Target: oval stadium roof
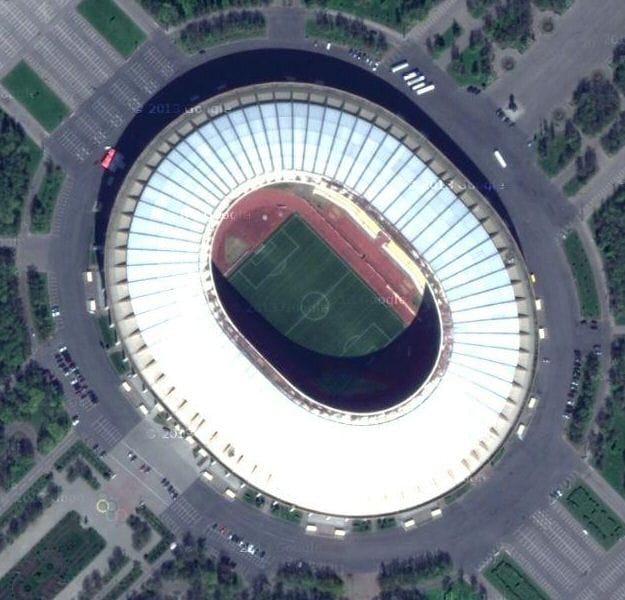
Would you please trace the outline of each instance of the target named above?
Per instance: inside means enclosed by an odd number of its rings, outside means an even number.
[[[279,499],[317,512],[348,516],[387,514],[426,503],[447,493],[482,467],[502,443],[517,419],[533,377],[535,336],[532,306],[524,265],[513,240],[495,213],[479,194],[467,188],[455,167],[412,128],[375,104],[335,90],[297,84],[276,84],[224,94],[222,101],[229,110],[214,117],[215,99],[177,120],[156,138],[135,164],[121,190],[108,228],[106,265],[108,293],[119,334],[134,367],[156,395],[215,457],[249,484]],[[428,264],[446,299],[448,360],[433,382],[421,391],[417,402],[390,418],[340,419],[310,411],[284,394],[251,362],[214,316],[206,283],[206,233],[235,198],[263,184],[300,177],[335,181],[364,200],[400,232]]]

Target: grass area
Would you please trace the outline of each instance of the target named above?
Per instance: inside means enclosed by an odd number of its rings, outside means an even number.
[[[31,232],[39,234],[46,234],[50,232],[55,204],[64,180],[64,174],[60,167],[49,162],[46,162],[46,171],[37,194],[34,196],[31,208],[31,221],[30,228]]]
[[[430,11],[441,0],[387,0],[383,2],[376,0],[303,0],[306,7],[316,7],[339,11],[384,24],[404,33],[418,22],[426,19]]]
[[[83,479],[92,489],[97,490],[101,487],[100,481],[95,476],[90,466],[78,456],[72,463],[70,463],[66,470],[66,476],[69,483],[73,482],[79,477]]]
[[[20,61],[1,81],[7,89],[47,131],[52,131],[60,124],[69,113],[69,109],[61,99],[53,92],[33,69],[24,61]]]
[[[111,325],[109,319],[108,315],[100,315],[97,320],[98,325],[98,329],[100,333],[100,337],[104,345],[107,349],[112,347],[115,345],[117,340],[114,328],[109,325]]]
[[[617,116],[620,108],[620,99],[618,91],[611,81],[602,75],[598,74],[590,78],[585,78],[580,81],[573,94],[573,102],[575,106],[574,121],[584,133],[590,136],[596,135],[606,128]]]
[[[594,492],[589,486],[579,480],[565,496],[562,501],[566,507],[573,515],[603,548],[608,549],[615,545],[625,534],[625,524]]]
[[[585,442],[593,414],[596,398],[601,376],[599,359],[592,351],[586,355],[582,366],[581,381],[576,395],[572,414],[567,430],[567,436],[572,443],[579,445]]]
[[[352,531],[360,533],[368,532],[372,530],[372,525],[371,520],[365,519],[357,519],[352,522]]]
[[[542,123],[540,131],[535,135],[539,166],[550,176],[554,176],[568,165],[579,151],[581,147],[581,135],[570,118],[566,122],[562,131],[558,131],[553,121],[549,123],[545,121]]]
[[[53,598],[63,590],[82,569],[90,563],[105,547],[106,542],[94,528],[82,528],[79,514],[71,510],[0,580],[0,597],[15,600],[39,598]]]
[[[41,159],[42,151],[26,134],[20,124],[0,110],[0,236],[16,236],[19,230],[24,201],[27,195],[30,183]]]
[[[258,490],[248,487],[243,494],[243,498],[245,502],[254,506],[259,509],[262,509],[266,502],[265,498]]]
[[[285,589],[287,598],[323,598],[328,600],[342,598],[345,590],[345,583],[332,569],[325,567],[313,567],[301,561],[288,563],[279,567],[275,577],[276,583]]]
[[[136,25],[132,19],[111,0],[83,0],[77,5],[77,10],[116,51],[126,59],[143,43],[146,38],[145,33]]]
[[[618,337],[613,340],[611,347],[610,392],[596,419],[596,432],[590,435],[590,448],[594,465],[610,485],[625,497],[625,337]]]
[[[33,267],[29,267],[27,271],[27,279],[30,310],[37,336],[41,340],[46,340],[51,337],[54,331],[54,322],[51,313],[48,288],[48,278],[47,274],[39,272]]]
[[[267,25],[265,17],[261,11],[231,11],[191,23],[182,29],[178,36],[177,42],[186,53],[194,53],[209,47],[235,40],[260,37],[266,36]]]
[[[532,8],[530,0],[507,0],[506,4],[495,3],[489,19],[484,20],[486,30],[500,48],[514,48],[520,52],[525,51],[532,42]]]
[[[397,523],[396,519],[393,517],[382,517],[377,519],[376,520],[376,528],[380,530],[391,529],[396,527]]]
[[[438,33],[428,39],[428,48],[435,59],[439,58],[444,51],[451,47],[455,40],[462,35],[463,31],[462,27],[454,20],[452,24],[442,33]]]
[[[562,14],[572,6],[575,0],[533,0],[534,4],[541,10],[551,10],[559,14]]]
[[[123,596],[141,576],[143,572],[140,562],[135,560],[132,568],[119,582],[114,585],[112,589],[103,596],[101,600],[117,600]]]
[[[495,2],[495,0],[466,0],[467,9],[472,16],[477,19],[481,18],[493,5]]]
[[[489,582],[508,600],[549,600],[547,594],[523,571],[519,565],[515,562],[506,554],[502,554],[493,561],[487,568],[484,573]]]
[[[388,593],[399,590],[406,590],[413,589],[425,582],[432,582],[437,585],[443,577],[450,575],[453,565],[450,555],[446,552],[439,551],[435,552],[427,552],[423,554],[411,557],[393,560],[381,563],[377,579],[381,590]]]
[[[30,341],[24,318],[23,308],[18,289],[19,285],[17,271],[15,264],[15,253],[13,249],[7,248],[0,248],[0,378],[5,378],[16,372],[25,361],[30,351]]]
[[[319,353],[336,356],[358,356],[368,354],[385,346],[404,330],[404,324],[391,308],[381,302],[373,290],[297,215],[292,215],[249,257],[228,277],[229,281],[250,304],[279,331],[294,342]]]
[[[572,271],[576,285],[577,291],[582,317],[589,319],[597,319],[600,315],[600,306],[593,271],[585,250],[580,238],[577,232],[573,231],[564,239],[564,249]]]
[[[446,504],[451,504],[471,489],[472,485],[470,481],[466,481],[466,482],[462,484],[456,488],[444,498]]]
[[[110,353],[109,357],[117,373],[121,376],[125,375],[129,372],[129,368],[128,363],[124,360],[124,356],[122,351]]]
[[[591,147],[587,147],[584,153],[577,157],[575,161],[576,172],[575,176],[568,181],[563,187],[563,191],[568,197],[576,195],[581,188],[588,183],[593,176],[597,173],[598,169],[597,158],[595,150]]]
[[[22,512],[23,508],[40,495],[52,479],[52,473],[47,473],[40,476],[7,510],[0,515],[0,530],[4,528],[10,521],[18,516]]]
[[[258,7],[270,5],[271,0],[154,0],[139,0],[143,8],[147,11],[166,28],[183,23],[183,22],[226,10]]]
[[[611,155],[617,154],[625,144],[625,112],[621,112],[618,117],[613,123],[605,135],[601,136],[601,145],[605,152]]]
[[[452,59],[447,68],[449,73],[459,85],[464,86],[472,85],[480,87],[487,87],[495,78],[495,74],[492,67],[493,53],[492,47],[489,41],[484,37],[472,43],[456,56],[452,56]]]
[[[470,584],[465,581],[461,580],[452,583],[449,588],[445,589],[439,588],[425,592],[425,600],[480,600],[485,597],[479,593],[480,592],[472,588]]]
[[[16,541],[28,528],[34,522],[43,514],[45,510],[57,501],[63,489],[54,482],[52,473],[46,473],[38,478],[0,517],[0,552]]]
[[[335,16],[321,12],[314,17],[307,19],[305,29],[305,34],[307,38],[318,39],[350,47],[357,50],[365,51],[376,58],[380,59],[388,47],[385,35],[378,30],[368,28],[363,21],[349,18],[339,14]]]
[[[69,417],[66,412],[62,387],[50,372],[42,368],[36,363],[30,361],[0,393],[0,487],[7,489],[23,477],[34,464],[34,448],[41,454],[47,454],[60,443],[71,427]],[[30,435],[20,432],[20,425],[24,423],[28,423],[36,433],[35,439],[31,439]],[[5,435],[6,426],[16,424],[16,430],[9,436]]]
[[[150,527],[156,531],[162,539],[148,552],[144,556],[145,560],[152,565],[169,547],[173,541],[175,536],[165,525],[158,516],[154,513],[144,504],[136,508],[136,513],[146,521]]]
[[[592,217],[591,224],[595,241],[602,255],[604,271],[607,277],[610,300],[610,309],[618,325],[625,324],[625,185],[620,185],[612,194],[595,212]]]
[[[272,504],[270,511],[273,516],[277,517],[290,522],[296,523],[300,523],[302,519],[303,515],[299,510],[292,509],[288,506],[283,505],[276,502]]]
[[[55,463],[55,469],[60,472],[64,469],[78,457],[82,458],[107,480],[110,480],[113,474],[108,465],[92,450],[80,439],[72,445],[64,454],[59,457]]]
[[[563,193],[568,197],[572,197],[576,195],[588,182],[592,176],[591,177],[581,178],[576,176],[572,178],[566,182],[562,189]]]
[[[14,434],[0,439],[0,467],[2,474],[0,481],[0,485],[6,492],[23,479],[34,466],[36,462],[34,456],[32,444],[28,438],[20,434]]]

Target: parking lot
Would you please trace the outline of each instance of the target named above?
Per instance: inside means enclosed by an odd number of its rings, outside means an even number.
[[[584,533],[582,526],[559,501],[554,499],[550,505],[535,512],[524,525],[517,529],[508,541],[502,546],[543,589],[554,600],[601,600],[609,598],[615,600],[625,598],[625,557],[622,540],[607,553],[588,534]]]
[[[70,118],[51,139],[51,143],[59,146],[70,159],[82,163],[98,160],[106,145],[113,145],[125,124],[140,110],[147,100],[167,82],[179,67],[168,58],[151,42],[146,42],[132,57],[124,69],[114,74],[99,91],[84,102],[79,115]]]

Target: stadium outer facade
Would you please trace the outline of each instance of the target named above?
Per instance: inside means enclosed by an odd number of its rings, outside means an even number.
[[[395,513],[428,504],[455,489],[482,469],[515,427],[534,379],[537,341],[533,298],[522,256],[508,230],[490,205],[425,137],[386,109],[345,92],[309,84],[274,83],[236,89],[205,101],[167,126],[146,148],[131,169],[118,194],[107,231],[104,273],[113,321],[132,367],[164,408],[223,466],[245,483],[280,501],[320,514],[361,517]],[[257,353],[229,320],[212,285],[209,242],[220,219],[236,199],[260,187],[285,181],[303,181],[342,190],[373,212],[389,232],[408,246],[423,268],[437,301],[443,332],[438,363],[426,383],[411,397],[389,410],[371,414],[354,414],[325,407],[296,390]]]

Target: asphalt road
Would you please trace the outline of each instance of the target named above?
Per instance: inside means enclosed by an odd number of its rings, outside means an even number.
[[[535,509],[548,503],[548,493],[581,463],[561,437],[563,409],[574,347],[587,345],[590,332],[577,327],[578,317],[574,289],[559,241],[561,231],[573,222],[574,211],[537,169],[523,134],[500,123],[494,113],[494,107],[485,96],[473,97],[458,89],[432,62],[426,54],[413,48],[406,56],[437,84],[436,92],[418,99],[425,113],[455,140],[477,168],[497,187],[499,197],[515,225],[518,238],[530,269],[537,274],[537,292],[545,304],[544,322],[550,335],[540,351],[552,359],[549,365],[540,364],[536,385],[542,398],[524,443],[515,441],[488,478],[447,509],[443,518],[406,533],[398,530],[360,536],[350,535],[343,541],[308,536],[300,529],[263,515],[241,502],[231,503],[199,481],[189,487],[181,498],[203,516],[194,530],[199,531],[217,520],[265,548],[272,563],[297,558],[331,564],[354,570],[372,570],[381,560],[438,548],[450,551],[457,564],[475,570],[504,536],[519,526]],[[88,161],[79,162],[59,141],[63,127],[47,143],[49,151],[74,180],[59,233],[50,240],[49,263],[59,291],[59,305],[64,318],[62,337],[101,402],[89,415],[105,417],[122,436],[135,426],[140,417],[119,391],[119,380],[99,346],[96,323],[86,312],[81,272],[86,268],[94,224],[93,203],[102,180],[102,170]],[[97,438],[92,416],[82,420],[78,432],[85,437]],[[497,146],[510,165],[503,171],[491,155]],[[200,59],[185,61],[177,58],[173,78]],[[403,89],[402,80],[381,69],[380,76]],[[164,513],[166,520],[175,523],[179,514],[173,506]],[[157,40],[160,50],[175,59],[165,40]],[[237,49],[252,49],[251,43],[235,44]],[[89,103],[77,110],[89,116]],[[172,480],[175,484],[175,456],[172,460]],[[100,149],[94,146],[92,159],[96,159]]]

